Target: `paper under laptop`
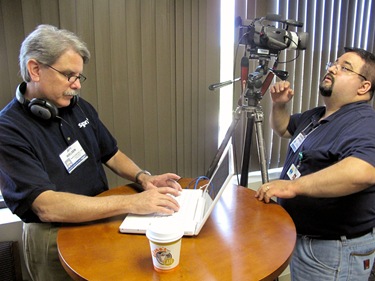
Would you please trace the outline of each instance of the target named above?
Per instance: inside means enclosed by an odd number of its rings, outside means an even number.
[[[119,231],[123,233],[145,234],[151,223],[156,223],[160,220],[166,220],[168,223],[176,225],[176,227],[184,227],[184,236],[193,236],[198,235],[219,200],[221,195],[231,179],[234,173],[233,168],[233,158],[231,145],[229,144],[222,156],[208,184],[204,188],[188,189],[183,189],[182,194],[176,198],[180,205],[180,210],[172,215],[169,216],[153,214],[147,215],[142,215],[128,214],[120,226]]]

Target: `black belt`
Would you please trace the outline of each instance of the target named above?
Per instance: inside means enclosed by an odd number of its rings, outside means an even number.
[[[347,239],[354,239],[365,235],[369,233],[373,232],[373,228],[369,230],[368,230],[353,234],[339,235],[312,235],[302,234],[298,234],[298,236],[302,237],[306,237],[311,239],[322,240],[341,240],[342,237],[344,237]]]

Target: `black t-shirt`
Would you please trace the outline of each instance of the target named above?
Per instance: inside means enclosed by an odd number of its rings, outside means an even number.
[[[31,211],[31,205],[37,196],[47,190],[61,191],[90,196],[94,196],[108,189],[108,184],[103,166],[118,150],[116,141],[100,120],[96,111],[88,102],[80,98],[78,104],[71,108],[60,109],[58,118],[51,120],[43,120],[34,116],[14,98],[0,113],[0,186],[7,206],[25,222],[40,222],[39,218]],[[77,145],[83,149],[82,156],[78,161],[73,156],[70,160],[66,150],[74,144],[72,154],[76,152]],[[64,164],[63,159],[66,165],[70,161],[76,164],[74,169],[69,171]]]

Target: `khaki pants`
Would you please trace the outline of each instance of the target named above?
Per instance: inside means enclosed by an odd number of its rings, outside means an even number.
[[[72,280],[62,266],[59,259],[56,240],[58,227],[48,223],[24,223],[23,228],[23,239],[24,255],[26,266],[33,281],[59,281]]]

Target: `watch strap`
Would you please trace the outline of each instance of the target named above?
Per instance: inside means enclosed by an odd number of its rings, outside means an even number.
[[[151,176],[151,173],[146,170],[142,170],[138,172],[135,177],[135,182],[139,184],[140,184],[139,180],[139,176],[142,174],[145,174]]]

